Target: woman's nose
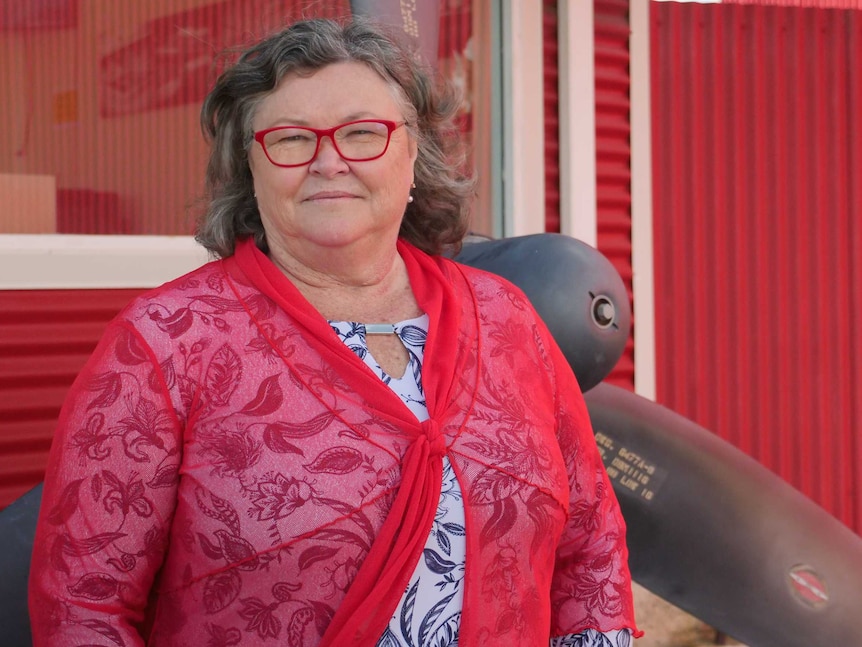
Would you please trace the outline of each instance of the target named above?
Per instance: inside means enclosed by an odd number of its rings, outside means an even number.
[[[320,140],[316,156],[311,163],[311,171],[326,174],[331,174],[345,171],[349,168],[348,164],[341,156],[336,148],[331,136],[322,136]]]

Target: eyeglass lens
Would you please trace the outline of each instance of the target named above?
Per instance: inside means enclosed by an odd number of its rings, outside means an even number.
[[[332,136],[337,152],[344,158],[351,161],[360,161],[372,159],[381,156],[387,148],[390,132],[386,124],[375,121],[362,121],[343,125],[334,130]],[[307,163],[313,159],[318,148],[318,139],[322,136],[313,130],[301,127],[283,127],[268,132],[263,138],[263,144],[271,160],[277,164],[292,165],[299,165]]]

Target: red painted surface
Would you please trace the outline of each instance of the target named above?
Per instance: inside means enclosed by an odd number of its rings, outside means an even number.
[[[651,3],[657,400],[727,439],[789,481],[857,532],[862,531],[862,446],[858,433],[862,417],[862,124],[862,11],[733,5]]]
[[[0,509],[41,481],[58,413],[66,392],[95,346],[107,323],[139,290],[40,290],[36,291],[0,291]]]
[[[561,228],[560,215],[560,168],[559,145],[560,132],[559,105],[559,35],[558,6],[556,1],[545,1],[543,5],[543,93],[545,168],[545,232],[559,233]]]
[[[596,148],[597,170],[597,248],[612,262],[626,285],[632,303],[631,184],[629,38],[629,0],[594,0],[595,40]],[[634,342],[636,335],[637,313],[633,312],[633,330],[623,354],[606,382],[634,391]]]
[[[862,9],[862,0],[720,0],[725,4],[739,4],[771,6],[795,7],[800,8],[832,8],[855,9]]]

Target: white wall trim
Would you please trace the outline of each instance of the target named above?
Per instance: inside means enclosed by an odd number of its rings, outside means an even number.
[[[41,234],[28,235],[0,234],[0,290],[142,288],[153,287],[175,278],[209,261],[208,252],[196,243],[192,237],[148,236],[108,236]]]
[[[502,17],[503,68],[502,73],[503,125],[503,235],[507,237],[545,232],[543,61],[543,38],[542,3],[519,0],[503,0]]]
[[[634,352],[635,374],[635,392],[644,397],[654,400],[656,396],[655,309],[653,262],[652,163],[651,140],[650,49],[650,0],[630,0],[630,53],[631,103],[632,235],[633,296],[636,323]]]
[[[592,246],[597,247],[597,198],[594,19],[594,3],[581,0],[561,0],[558,5],[559,45],[559,79],[560,169],[560,220],[561,232],[574,237]]]

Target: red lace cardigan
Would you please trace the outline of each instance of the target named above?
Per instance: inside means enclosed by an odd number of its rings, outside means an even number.
[[[596,449],[586,409],[571,369],[523,294],[503,279],[399,244],[418,302],[431,319],[422,378],[431,419],[421,424],[338,338],[323,319],[261,252],[246,240],[231,258],[214,262],[138,298],[113,321],[67,397],[51,452],[31,569],[30,606],[35,645],[261,645],[374,645],[388,622],[425,545],[439,498],[442,454],[449,456],[465,497],[467,553],[460,645],[547,646],[549,636],[634,626],[623,520]]]

